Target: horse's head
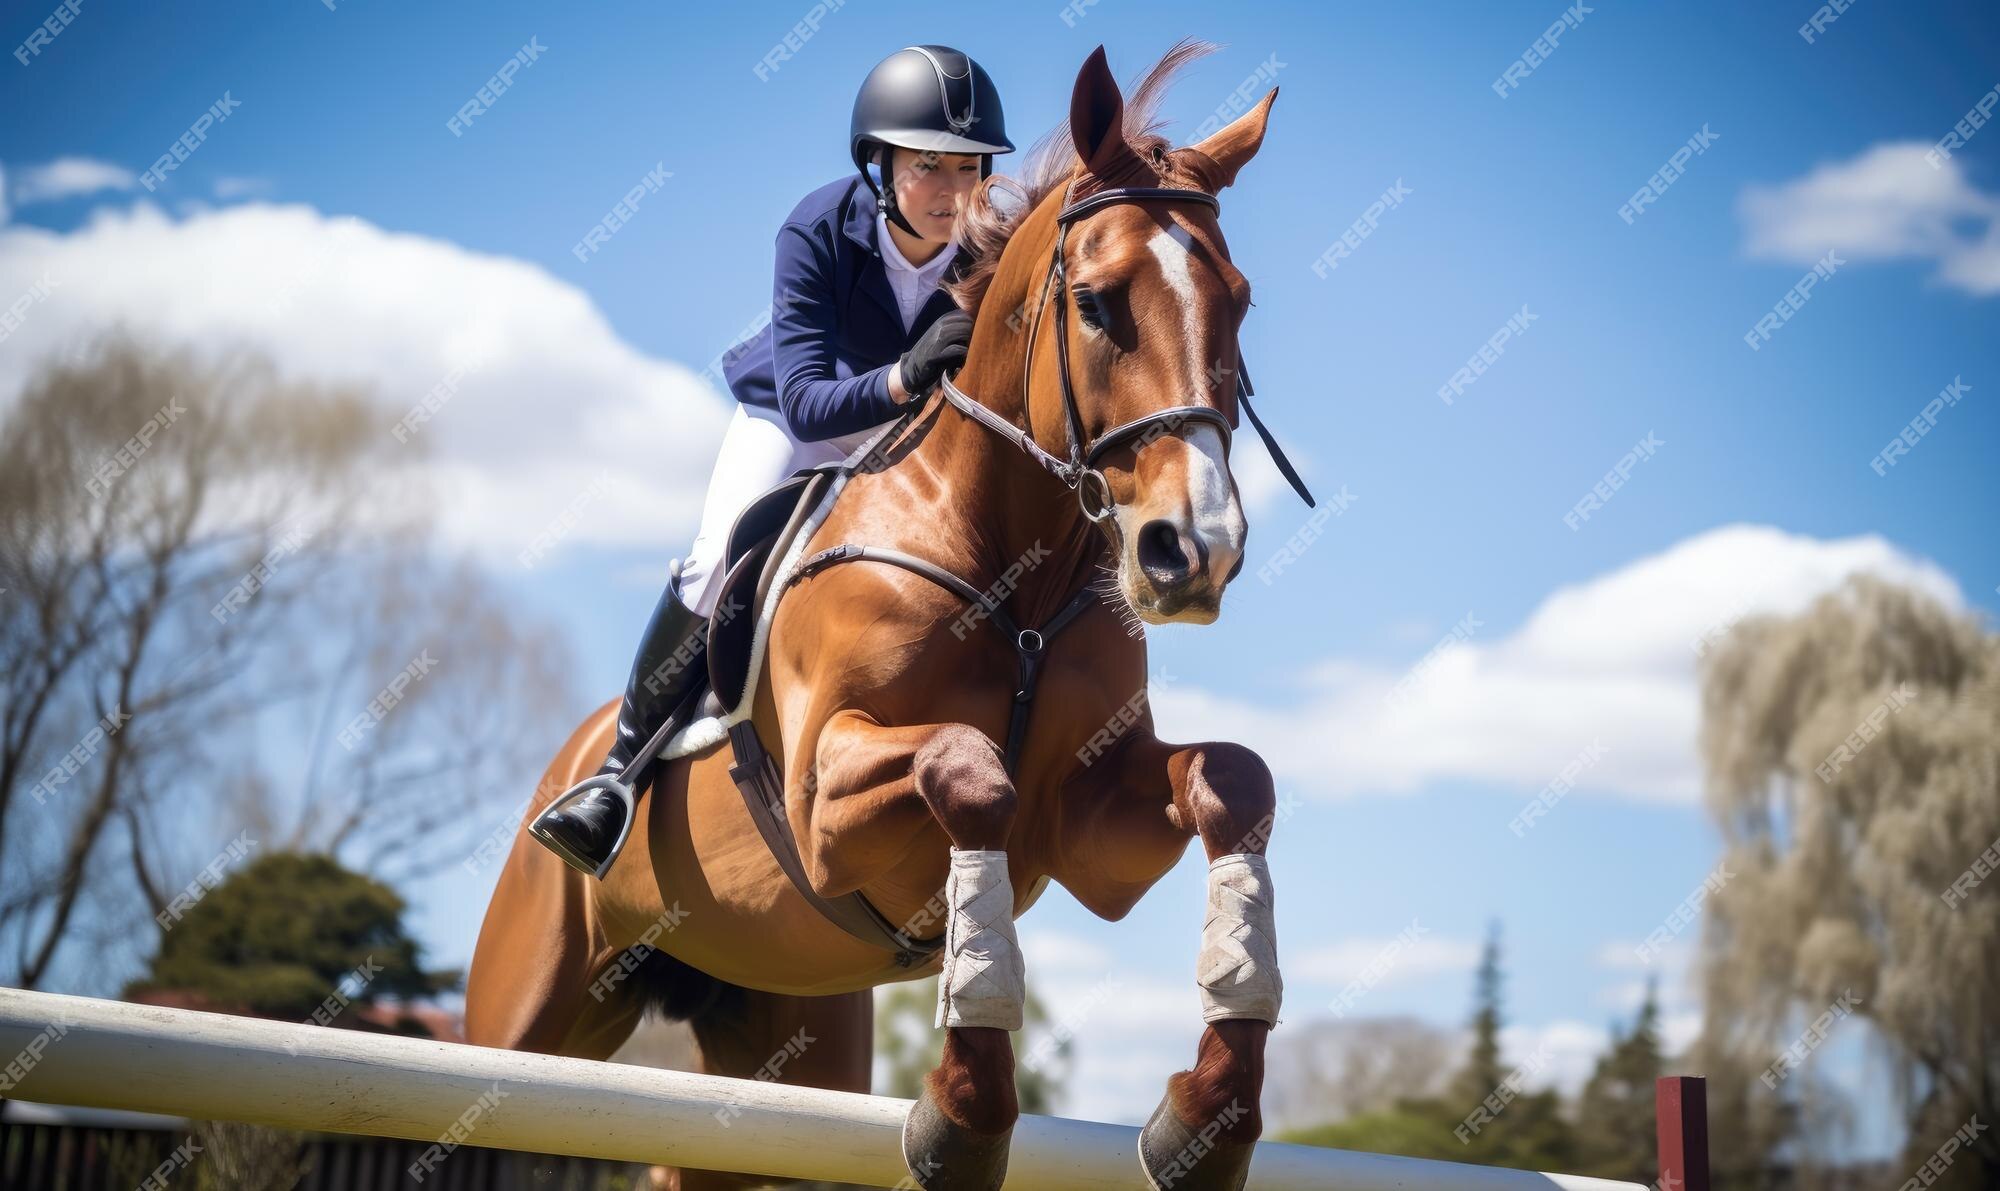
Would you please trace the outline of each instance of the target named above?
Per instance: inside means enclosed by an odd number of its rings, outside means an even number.
[[[1250,286],[1230,259],[1213,204],[1181,198],[1139,198],[1092,208],[1067,223],[1062,249],[1061,300],[1054,302],[1044,335],[1067,334],[1069,376],[1085,443],[1101,447],[1096,463],[1110,510],[1101,522],[1113,543],[1117,584],[1128,603],[1145,621],[1210,623],[1218,616],[1223,589],[1241,568],[1247,527],[1228,462],[1224,427],[1236,424],[1237,331],[1250,303]],[[1076,81],[1069,124],[1079,163],[1067,193],[1072,204],[1111,189],[1174,188],[1212,195],[1229,184],[1261,145],[1275,90],[1238,119],[1193,147],[1174,149],[1155,138],[1127,139],[1124,100],[1099,48],[1084,65]],[[1064,424],[1060,354],[1045,339],[1038,343],[1030,383],[1031,425],[1054,428]],[[1150,418],[1175,409],[1214,410],[1215,414]]]

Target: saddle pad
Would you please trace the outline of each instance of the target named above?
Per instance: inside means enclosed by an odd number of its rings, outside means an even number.
[[[828,483],[805,487],[812,500],[798,507],[803,516],[793,515],[789,540],[774,548],[778,562],[764,569],[756,586],[757,601],[733,619],[746,621],[752,632],[740,671],[732,664],[730,670],[746,676],[733,705],[726,702],[723,714],[693,720],[670,738],[660,757],[670,761],[709,749],[727,739],[729,727],[748,718],[753,708],[756,685],[778,604],[812,537],[831,510],[842,484]],[[718,689],[718,700],[729,698]]]

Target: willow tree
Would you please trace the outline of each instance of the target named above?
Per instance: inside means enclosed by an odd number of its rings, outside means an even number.
[[[1708,1013],[1699,1052],[1738,1077],[1716,1099],[1740,1106],[1745,1124],[1801,1108],[1820,1041],[1852,1033],[1887,1060],[1910,1130],[1902,1168],[1912,1172],[1976,1116],[1983,1127],[1954,1156],[1939,1186],[2000,1187],[2000,1146],[1984,1127],[2000,1119],[2000,875],[1991,871],[2000,829],[2000,638],[1919,591],[1858,577],[1793,618],[1764,617],[1741,622],[1703,663],[1701,740],[1710,810],[1724,837],[1727,879],[1708,904],[1700,963]],[[1809,1166],[1811,1146],[1791,1158]]]

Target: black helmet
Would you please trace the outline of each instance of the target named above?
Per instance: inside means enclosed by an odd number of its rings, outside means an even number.
[[[892,187],[879,187],[867,171],[881,145],[921,151],[980,155],[982,177],[990,174],[992,154],[1014,151],[1007,137],[999,92],[983,68],[965,54],[941,45],[907,47],[884,59],[866,77],[855,99],[851,125],[851,152],[855,165],[876,197],[878,209],[905,231],[918,235],[895,207]]]

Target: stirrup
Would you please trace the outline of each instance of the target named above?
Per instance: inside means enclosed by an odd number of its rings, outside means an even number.
[[[599,774],[575,784],[541,810],[529,824],[528,832],[572,868],[589,874],[601,881],[623,851],[637,816],[636,796],[631,786],[624,782],[621,774]],[[596,865],[538,827],[540,818],[565,806],[593,790],[607,790],[625,806],[624,825],[601,865]]]

